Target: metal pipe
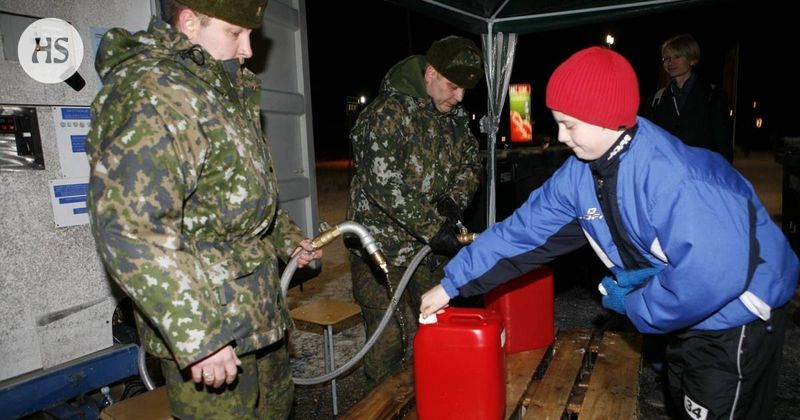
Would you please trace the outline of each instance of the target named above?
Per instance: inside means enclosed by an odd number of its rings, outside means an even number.
[[[146,351],[140,345],[137,356],[137,366],[139,373],[141,379],[148,391],[152,391],[155,387],[155,383],[150,376],[146,364]]]

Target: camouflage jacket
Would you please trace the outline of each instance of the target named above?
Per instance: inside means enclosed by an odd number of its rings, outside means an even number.
[[[383,79],[380,95],[362,111],[350,134],[356,170],[351,185],[347,219],[361,223],[372,233],[391,264],[404,267],[438,230],[446,219],[437,214],[435,201],[442,196],[451,196],[462,209],[467,206],[478,186],[481,166],[477,142],[469,130],[467,113],[460,104],[448,113],[442,113],[436,109],[425,89],[423,74],[426,64],[423,56],[412,56],[392,67]]]
[[[91,174],[87,200],[93,234],[100,254],[111,276],[135,302],[141,339],[147,351],[163,357],[173,357],[182,368],[195,363],[230,343],[240,355],[279,340],[290,321],[280,294],[276,254],[287,258],[304,235],[278,206],[277,183],[268,147],[260,123],[260,85],[254,74],[239,67],[237,62],[218,62],[208,54],[170,26],[155,18],[147,31],[131,34],[121,29],[112,29],[104,36],[96,60],[96,68],[105,83],[92,104],[92,124],[87,143]]]

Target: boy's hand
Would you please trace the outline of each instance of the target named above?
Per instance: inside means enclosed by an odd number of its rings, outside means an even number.
[[[441,285],[437,285],[422,295],[421,300],[420,312],[423,318],[426,318],[432,314],[437,313],[441,313],[442,310],[447,307],[450,299],[443,287]]]
[[[634,287],[622,287],[610,276],[606,276],[599,285],[598,288],[603,295],[602,302],[603,307],[624,315],[626,312],[624,305],[624,297],[634,289]]]

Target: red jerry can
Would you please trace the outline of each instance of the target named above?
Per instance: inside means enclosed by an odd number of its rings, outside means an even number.
[[[444,313],[437,315],[437,323],[421,324],[414,340],[414,367],[417,413],[420,419],[478,419],[482,420],[503,419],[505,411],[505,356],[502,346],[503,323],[500,314],[492,310],[476,308],[447,308]]]
[[[553,276],[552,272],[546,265],[503,284],[491,290],[486,294],[484,299],[486,308],[495,310],[502,315],[505,328],[505,347],[506,353],[513,353],[550,346],[554,339],[554,306]]]

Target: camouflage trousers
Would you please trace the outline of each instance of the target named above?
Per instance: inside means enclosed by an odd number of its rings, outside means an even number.
[[[417,330],[421,294],[438,284],[443,276],[442,265],[432,271],[424,264],[420,264],[404,292],[398,304],[394,315],[373,347],[365,356],[363,360],[365,374],[367,378],[368,386],[373,387],[390,374],[400,369],[407,359],[412,356],[413,337]],[[389,281],[391,293],[387,287],[385,275],[369,261],[351,253],[351,270],[353,286],[353,295],[356,301],[360,305],[365,323],[367,339],[375,331],[391,301],[391,297],[408,267],[389,266]]]
[[[182,419],[285,419],[289,416],[293,402],[294,386],[291,375],[287,345],[288,340],[284,339],[274,344],[239,357],[242,363],[237,380],[232,384],[213,389],[194,383],[188,370],[179,370],[177,365],[172,359],[161,359],[161,366],[166,382],[168,398],[173,416]]]

